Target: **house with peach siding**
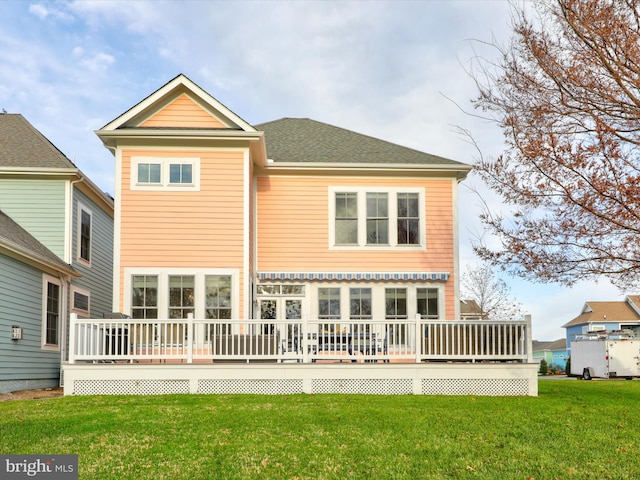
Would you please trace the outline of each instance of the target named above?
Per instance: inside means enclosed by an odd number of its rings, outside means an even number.
[[[457,247],[457,188],[471,168],[461,163],[403,147],[314,120],[286,118],[253,127],[181,75],[130,110],[96,132],[116,156],[116,288],[114,309],[135,317],[181,318],[191,311],[196,317],[248,318],[283,317],[288,309],[305,318],[321,315],[320,298],[327,298],[339,311],[331,314],[345,320],[356,314],[349,309],[357,300],[372,317],[421,315],[437,319],[459,318]],[[225,285],[224,311],[207,300],[207,293],[216,285]],[[135,293],[141,289],[156,291],[153,296],[142,298]],[[302,293],[283,294],[282,285]]]
[[[246,363],[256,360],[293,361],[301,368],[317,368],[313,374],[305,373],[293,391],[313,391],[310,382],[333,375],[319,372],[325,362],[369,363],[373,354],[391,369],[401,358],[423,364],[425,349],[438,345],[434,329],[460,317],[458,247],[458,186],[471,169],[469,165],[307,118],[286,118],[256,125],[248,123],[182,74],[95,132],[115,157],[114,310],[130,318],[119,325],[128,332],[119,358],[140,367],[142,360],[166,360],[158,381],[168,379],[167,355],[199,369],[198,360],[207,364],[197,381],[190,378],[188,390],[202,392],[220,385],[220,375],[237,379],[250,370],[227,372],[229,356]],[[450,329],[445,344],[460,342],[471,349],[471,336]],[[78,335],[108,327],[77,325]],[[85,347],[76,347],[76,360],[89,359]],[[289,375],[284,367],[269,378]],[[73,372],[79,362],[71,362],[68,371]]]

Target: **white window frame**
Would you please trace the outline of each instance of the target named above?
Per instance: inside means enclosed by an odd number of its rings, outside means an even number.
[[[155,191],[159,190],[168,191],[200,191],[200,157],[143,157],[135,156],[131,158],[130,185],[131,190],[150,191]],[[138,165],[143,163],[156,164],[160,164],[161,175],[159,183],[138,182]],[[170,175],[169,171],[172,164],[188,165],[192,165],[192,183],[170,183]]]
[[[445,320],[445,285],[438,283],[409,283],[385,282],[381,283],[369,282],[342,282],[338,283],[328,283],[320,285],[310,284],[309,290],[310,310],[310,318],[319,318],[318,288],[340,288],[341,321],[350,322],[350,288],[371,288],[372,292],[372,319],[385,319],[386,313],[385,292],[387,288],[405,288],[407,291],[407,316],[408,320],[415,320],[417,312],[417,289],[422,288],[433,288],[438,290],[438,320]]]
[[[328,190],[329,220],[328,230],[329,234],[329,250],[388,250],[392,249],[413,250],[426,250],[426,222],[425,187],[368,187],[330,186]],[[336,244],[335,225],[336,218],[335,197],[336,193],[357,193],[358,221],[358,239],[356,245],[346,245]],[[419,202],[420,228],[418,244],[398,244],[397,235],[397,193],[417,193]],[[368,244],[366,236],[366,223],[367,219],[366,204],[366,193],[388,193],[388,230],[388,244]]]
[[[70,292],[71,312],[72,312],[84,317],[89,318],[90,314],[91,302],[91,296],[90,291],[80,288],[76,286],[72,285],[70,288]],[[88,307],[87,310],[84,310],[76,307],[75,302],[75,294],[77,293],[87,297],[88,301],[87,302]]]
[[[90,267],[93,251],[93,221],[94,217],[91,209],[88,208],[83,204],[78,201],[77,208],[77,260]],[[86,259],[81,256],[82,246],[82,214],[83,212],[87,213],[90,218],[89,249],[89,257],[90,258]]]
[[[43,350],[60,351],[61,342],[63,327],[65,321],[64,314],[65,285],[59,279],[43,273],[42,300],[42,316],[41,339],[41,347]],[[47,314],[48,286],[50,283],[59,286],[58,312],[57,339],[57,344],[50,344],[46,342]]]
[[[131,299],[132,277],[136,275],[155,275],[158,279],[158,319],[169,319],[169,277],[177,275],[191,275],[195,276],[194,293],[194,318],[199,319],[205,318],[205,277],[209,275],[226,275],[231,276],[232,288],[232,307],[231,318],[239,318],[240,296],[239,269],[206,269],[184,268],[151,268],[136,267],[134,268],[125,268],[124,275],[124,288],[123,309],[127,314],[131,315]]]

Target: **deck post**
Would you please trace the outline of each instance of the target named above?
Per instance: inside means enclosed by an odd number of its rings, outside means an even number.
[[[76,330],[77,314],[71,312],[70,317],[70,322],[69,341],[68,362],[71,364],[75,364],[76,336]]]
[[[421,363],[421,342],[422,344],[421,335],[421,314],[417,312],[415,319],[415,329],[414,333],[415,341],[415,363]]]
[[[305,318],[301,318],[301,327],[299,347],[302,349],[302,363],[304,364],[309,363],[309,328],[308,319],[305,314]]]
[[[527,352],[527,363],[533,363],[532,342],[532,317],[529,313],[524,316],[526,323],[526,334],[525,338],[526,343],[525,347]]]
[[[192,365],[193,361],[193,352],[194,330],[193,332],[194,326],[194,322],[193,313],[188,313],[187,316],[187,363]]]

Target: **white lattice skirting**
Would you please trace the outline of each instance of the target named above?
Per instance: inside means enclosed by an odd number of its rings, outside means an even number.
[[[498,364],[461,363],[405,364],[343,364],[320,365],[288,364],[147,365],[127,364],[77,364],[64,366],[64,395],[149,395],[172,394],[318,394],[327,393],[393,395],[419,394],[432,395],[523,396],[538,396],[537,364],[508,363]]]

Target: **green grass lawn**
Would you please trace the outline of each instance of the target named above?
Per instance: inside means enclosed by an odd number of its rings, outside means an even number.
[[[541,380],[538,397],[483,397],[308,395],[279,396],[235,395],[184,395],[133,397],[70,397],[0,403],[0,451],[4,454],[79,454],[79,479],[119,480],[124,479],[342,479],[346,478],[407,479],[620,479],[640,478],[640,381],[586,381]]]

